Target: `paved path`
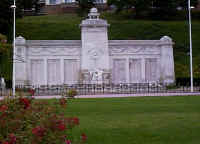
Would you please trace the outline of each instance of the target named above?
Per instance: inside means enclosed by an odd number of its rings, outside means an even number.
[[[115,98],[119,97],[117,98],[124,97],[140,97],[155,96],[200,96],[200,93],[143,93],[139,94],[110,94],[94,95],[80,95],[75,97],[78,98],[114,98],[117,97]],[[34,98],[39,99],[48,99],[57,98],[61,98],[61,96],[59,95],[55,96],[37,96]],[[4,97],[0,97],[1,100]]]

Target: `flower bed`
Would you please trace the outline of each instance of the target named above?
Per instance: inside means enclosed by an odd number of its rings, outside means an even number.
[[[0,144],[75,144],[81,144],[86,142],[87,136],[83,133],[79,136],[74,135],[72,129],[79,125],[79,119],[76,117],[68,117],[64,116],[63,112],[67,107],[67,101],[63,98],[58,100],[52,105],[45,101],[38,101],[32,98],[28,98],[20,97],[22,98],[10,99],[5,99],[0,102]]]

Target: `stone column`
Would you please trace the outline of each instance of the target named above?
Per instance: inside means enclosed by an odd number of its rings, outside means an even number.
[[[146,69],[145,68],[145,58],[142,58],[141,61],[141,65],[142,77],[141,75],[142,78],[140,82],[145,82],[146,77],[145,74]]]
[[[16,57],[15,55],[16,59],[12,61],[15,62],[16,68],[15,73],[16,81],[16,85],[23,85],[27,83],[28,78],[26,68],[26,60],[27,62],[26,55],[26,42],[25,38],[24,38],[20,36],[16,38],[16,48],[15,46],[16,53]]]
[[[174,64],[173,47],[173,43],[171,38],[167,36],[165,36],[160,39],[161,43],[160,42],[161,46],[161,76],[160,78],[161,82],[168,83],[168,84],[173,83],[174,83],[175,79]]]
[[[45,58],[43,59],[44,63],[44,85],[47,85],[48,83],[48,77],[47,72],[48,74],[48,70],[47,67],[48,69],[47,62],[47,58]]]
[[[126,58],[126,83],[130,83],[130,79],[129,75],[130,71],[129,64],[129,58]]]
[[[60,59],[60,68],[61,80],[61,84],[64,84],[64,59]]]
[[[45,4],[48,5],[50,4],[50,0],[45,0]]]

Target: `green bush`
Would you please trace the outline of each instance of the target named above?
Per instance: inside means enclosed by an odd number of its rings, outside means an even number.
[[[76,89],[71,89],[67,91],[67,95],[66,96],[70,98],[74,98],[77,94],[77,93]]]
[[[199,20],[200,20],[200,10],[192,10],[191,16],[192,14],[192,19]]]

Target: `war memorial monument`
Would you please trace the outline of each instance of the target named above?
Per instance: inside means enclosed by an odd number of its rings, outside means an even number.
[[[110,27],[107,21],[99,18],[100,15],[96,8],[92,8],[88,15],[88,19],[83,20],[80,25],[81,29],[81,40],[27,40],[21,36],[17,37],[16,42],[16,49],[17,55],[23,58],[25,62],[16,62],[16,84],[21,85],[51,85],[74,84],[95,84],[112,83],[116,84],[123,83],[148,83],[152,82],[173,83],[175,78],[174,67],[173,42],[171,38],[167,36],[163,36],[160,40],[108,40],[108,34],[107,29]]]

